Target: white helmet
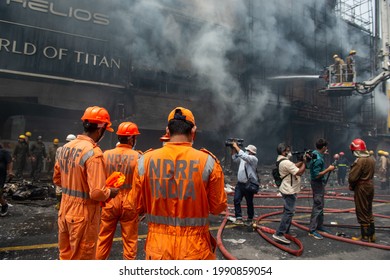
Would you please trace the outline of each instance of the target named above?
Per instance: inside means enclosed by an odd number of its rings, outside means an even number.
[[[76,137],[76,136],[72,134],[70,134],[66,137],[66,141],[70,142],[71,141],[77,138]]]

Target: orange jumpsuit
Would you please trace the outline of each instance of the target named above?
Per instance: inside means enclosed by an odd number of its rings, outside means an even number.
[[[224,188],[224,177],[221,166],[216,158],[205,150],[200,151],[193,148],[191,143],[185,142],[181,143],[167,142],[163,147],[146,153],[138,160],[137,167],[134,172],[132,187],[129,197],[132,209],[137,209],[137,213],[144,213],[148,224],[148,232],[145,245],[146,259],[150,260],[163,259],[216,259],[215,251],[216,243],[209,231],[209,214],[217,215],[227,208],[227,200]]]
[[[118,221],[120,222],[121,228],[123,247],[123,258],[132,260],[136,258],[137,252],[138,224],[138,216],[131,215],[129,202],[127,198],[131,188],[131,184],[133,176],[133,171],[140,155],[137,151],[133,150],[131,146],[126,144],[120,144],[115,148],[104,152],[103,154],[106,167],[106,173],[107,177],[115,171],[119,171],[125,175],[126,179],[117,196],[106,203],[102,210],[100,229],[98,241],[96,259],[107,259],[111,249]]]
[[[99,227],[101,209],[99,201],[104,201],[108,199],[110,195],[110,190],[104,186],[106,178],[102,151],[90,137],[83,135],[78,135],[75,140],[65,144],[58,155],[58,159],[55,166],[53,177],[53,183],[62,187],[62,199],[60,208],[58,214],[58,221],[59,257],[61,260],[66,259],[95,259]]]

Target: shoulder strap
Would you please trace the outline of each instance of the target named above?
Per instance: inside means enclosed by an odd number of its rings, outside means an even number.
[[[284,161],[282,160],[287,160],[287,158],[283,158],[278,161],[276,163],[277,168],[279,169],[279,166],[280,162]],[[288,175],[291,175],[291,185],[292,183],[292,174],[288,173],[288,174],[282,177],[281,178],[282,182]]]
[[[277,161],[276,162],[276,166],[279,167],[280,162],[285,161],[283,160],[287,160],[287,158],[283,158]]]

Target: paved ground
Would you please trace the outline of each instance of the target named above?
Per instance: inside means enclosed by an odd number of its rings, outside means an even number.
[[[251,226],[237,226],[228,220],[219,240],[225,249],[218,250],[218,260],[234,258],[244,260],[277,260],[281,259],[292,260],[390,260],[390,191],[383,191],[376,187],[376,197],[379,201],[374,202],[374,213],[383,215],[383,217],[376,217],[377,237],[376,245],[384,247],[382,249],[353,244],[328,238],[321,240],[316,240],[308,236],[306,231],[293,226],[292,230],[297,233],[297,238],[303,245],[303,252],[299,257],[286,252],[268,242]],[[47,187],[47,195],[44,199],[28,200],[14,200],[10,197],[7,198],[11,204],[8,216],[0,218],[0,259],[7,260],[52,260],[58,258],[57,239],[57,211],[54,207],[56,201],[50,184],[40,183]],[[354,205],[351,194],[346,188],[340,188],[330,185],[325,205],[327,209],[325,218],[325,222],[333,234],[342,232],[349,236],[357,234],[358,230],[355,215],[352,211],[341,212],[342,209],[353,209]],[[276,189],[270,187],[262,190],[255,199],[255,217],[269,213],[281,210],[282,199],[276,195]],[[306,227],[310,213],[308,213],[312,203],[309,192],[309,188],[305,188],[298,201],[298,210],[293,220]],[[115,260],[122,260],[122,252],[119,226],[118,226],[115,240],[110,259]],[[141,221],[139,232],[139,247],[137,259],[144,259],[143,249],[147,227],[146,223]],[[210,216],[212,233],[216,238],[225,216]],[[273,215],[260,224],[274,230],[277,226],[281,215]],[[229,211],[233,214],[232,195],[230,192],[229,197]],[[298,249],[297,245],[293,244],[288,247]],[[242,213],[246,213],[245,207]]]

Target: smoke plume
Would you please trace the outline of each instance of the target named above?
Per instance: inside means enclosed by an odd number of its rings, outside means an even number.
[[[369,47],[364,45],[360,34],[349,32],[346,23],[336,17],[332,11],[331,0],[289,0],[257,1],[213,0],[207,1],[143,0],[141,1],[128,1],[114,11],[115,15],[119,19],[121,34],[118,40],[122,41],[132,58],[133,67],[159,70],[171,73],[187,73],[192,76],[196,76],[201,90],[213,103],[218,105],[213,121],[218,129],[227,133],[229,129],[242,136],[275,131],[275,125],[281,126],[287,121],[282,107],[278,112],[269,112],[270,105],[284,100],[277,100],[277,96],[265,80],[267,76],[294,75],[304,74],[309,75],[319,74],[323,67],[333,63],[333,52],[345,57],[350,49],[357,49],[358,57],[366,59],[369,55]],[[246,82],[243,77],[250,77]],[[258,131],[256,124],[261,124]]]

